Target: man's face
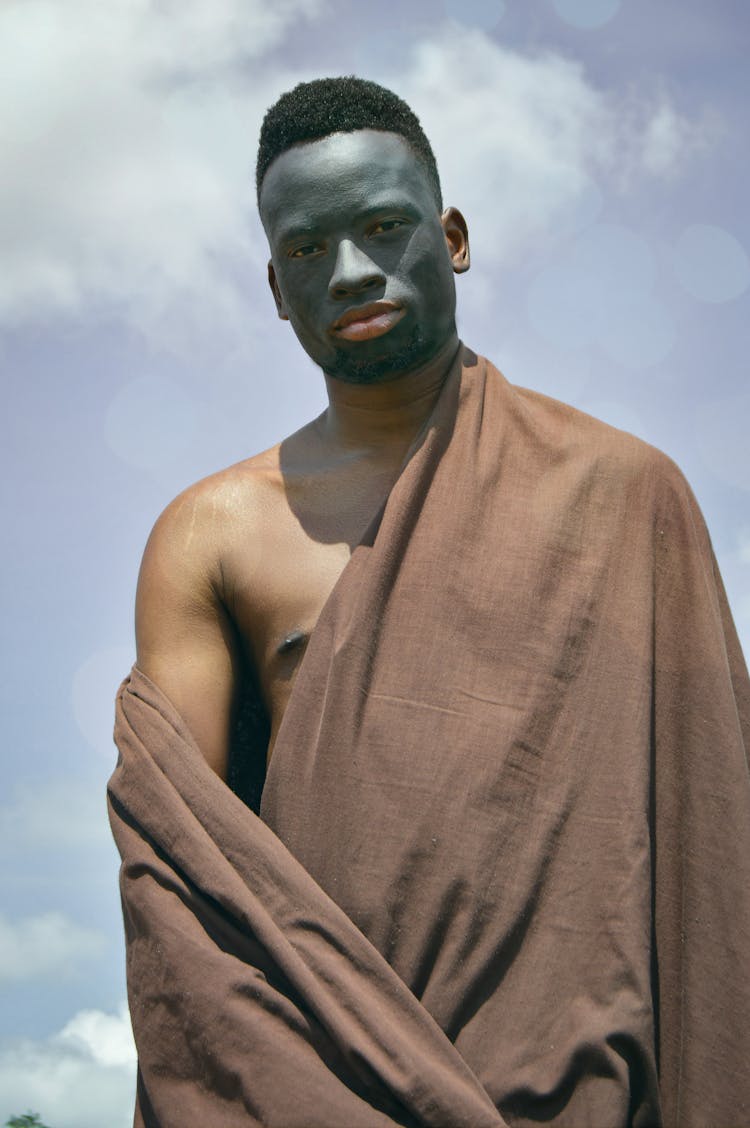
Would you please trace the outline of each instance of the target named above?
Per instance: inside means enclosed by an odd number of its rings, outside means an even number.
[[[454,271],[467,269],[468,257],[463,220],[453,208],[440,217],[425,169],[406,142],[396,134],[363,129],[352,133],[340,133],[287,150],[270,165],[263,182],[259,207],[271,250],[269,277],[280,315],[289,319],[304,350],[329,375],[349,382],[364,383],[387,380],[429,361],[451,338],[456,339]]]

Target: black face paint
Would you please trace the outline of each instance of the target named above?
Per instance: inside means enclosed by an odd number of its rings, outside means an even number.
[[[391,379],[429,361],[456,333],[453,265],[426,170],[405,141],[396,134],[363,129],[353,133],[334,134],[319,141],[294,147],[278,157],[268,169],[261,192],[261,215],[269,241],[280,312],[288,317],[304,350],[328,375],[346,382],[373,383]],[[339,325],[342,318],[355,318],[355,324]],[[359,309],[364,320],[356,322]]]

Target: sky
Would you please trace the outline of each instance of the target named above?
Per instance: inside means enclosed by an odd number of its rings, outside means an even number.
[[[132,608],[139,561],[151,524],[171,498],[194,480],[270,445],[323,410],[323,380],[276,314],[265,276],[267,249],[255,210],[253,172],[259,126],[265,108],[300,79],[352,72],[389,85],[414,106],[436,151],[446,202],[461,207],[471,230],[473,269],[457,280],[460,335],[516,382],[564,400],[660,447],[683,468],[706,517],[745,652],[750,653],[750,388],[746,355],[750,305],[750,219],[747,198],[750,11],[741,0],[383,0],[369,6],[330,0],[2,0],[0,17],[0,373],[2,381],[3,647],[0,687],[4,786],[0,795],[0,1119],[32,1108],[53,1128],[124,1128],[131,1123],[135,1059],[127,1016],[116,854],[106,819],[104,791],[116,759],[111,737],[114,694],[134,659]]]

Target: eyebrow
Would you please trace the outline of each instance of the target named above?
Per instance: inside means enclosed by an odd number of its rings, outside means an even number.
[[[390,197],[376,202],[365,209],[357,215],[358,219],[366,219],[371,218],[378,214],[388,211],[392,211],[403,212],[413,216],[418,215],[418,209],[414,207],[410,202]]]
[[[416,219],[419,213],[417,208],[412,204],[402,199],[388,197],[369,205],[356,213],[352,222],[366,222],[376,216],[388,212],[398,212]],[[282,228],[279,234],[279,241],[286,244],[301,238],[310,238],[318,234],[323,224],[312,224],[292,219],[289,225]]]

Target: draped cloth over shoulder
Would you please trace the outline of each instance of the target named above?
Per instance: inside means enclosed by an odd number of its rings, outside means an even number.
[[[750,1125],[750,776],[750,688],[705,528],[688,486],[670,460],[644,444],[538,394],[511,387],[489,363],[462,349],[426,428],[376,521],[355,551],[313,631],[279,734],[257,817],[211,773],[169,701],[136,669],[120,691],[116,732],[121,755],[110,785],[111,819],[121,855],[130,1003],[140,1062],[137,1124],[183,1127],[265,1124],[288,1128],[424,1125],[448,1128],[535,1124],[688,1128]]]

